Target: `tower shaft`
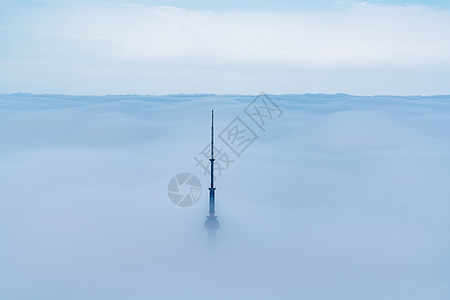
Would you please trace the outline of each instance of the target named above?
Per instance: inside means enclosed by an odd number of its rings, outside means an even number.
[[[212,110],[211,115],[212,120],[211,131],[211,155],[210,159],[211,165],[211,184],[209,190],[209,214],[206,221],[205,220],[204,226],[208,233],[208,235],[213,241],[215,237],[215,233],[219,227],[219,223],[215,214],[215,197],[214,176],[214,160],[215,162],[214,155],[214,113]]]
[[[209,198],[209,215],[210,217],[214,217],[215,211],[215,197],[214,176],[214,160],[215,162],[214,155],[214,113],[212,110],[211,115],[212,119],[211,134],[211,156],[210,160],[211,164],[211,173],[210,171],[211,177],[211,185],[209,189],[210,193]]]

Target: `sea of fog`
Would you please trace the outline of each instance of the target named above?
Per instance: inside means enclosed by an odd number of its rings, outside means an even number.
[[[80,96],[13,94],[0,97],[0,299],[319,299],[450,300],[450,96],[417,97],[326,95],[269,95],[269,109],[257,103],[254,96],[179,95],[167,96]],[[223,169],[216,171],[216,212],[221,225],[214,244],[207,241],[203,223],[207,214],[209,177],[193,158],[208,159],[204,154],[210,139],[210,109],[215,111],[217,159]],[[169,200],[167,189],[172,176],[186,171],[199,178],[204,189],[199,201],[190,207],[178,207]],[[246,138],[240,139],[245,147],[234,151],[229,130],[238,119],[253,137],[247,146]],[[261,115],[248,114],[257,106]]]

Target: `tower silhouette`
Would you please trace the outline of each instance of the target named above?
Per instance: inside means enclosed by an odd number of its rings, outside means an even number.
[[[215,234],[219,227],[219,223],[215,214],[215,197],[214,176],[214,160],[215,162],[214,155],[214,113],[212,110],[211,115],[212,119],[211,134],[211,156],[210,160],[211,164],[211,172],[210,170],[211,178],[211,185],[209,189],[209,214],[204,224],[204,226],[208,233],[208,238],[215,238]]]

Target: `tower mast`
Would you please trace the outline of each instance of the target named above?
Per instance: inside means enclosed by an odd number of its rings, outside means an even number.
[[[209,200],[209,217],[214,217],[215,211],[215,198],[214,177],[214,160],[215,162],[214,155],[214,113],[212,110],[211,115],[212,119],[211,134],[211,156],[210,160],[211,164],[211,173],[210,171],[211,177],[211,185],[209,189],[210,193]]]
[[[214,155],[214,113],[212,109],[211,114],[211,121],[212,119],[211,128],[211,156],[210,160],[211,164],[211,172],[210,170],[211,178],[211,185],[209,189],[209,214],[206,221],[205,220],[204,226],[207,231],[209,236],[213,238],[215,237],[215,233],[219,227],[219,223],[215,214],[215,197],[214,176],[214,160],[215,162]]]

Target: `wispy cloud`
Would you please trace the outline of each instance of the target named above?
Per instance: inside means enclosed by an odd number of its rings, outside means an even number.
[[[79,7],[47,9],[38,14],[32,14],[31,20],[23,20],[28,26],[15,37],[16,42],[2,51],[10,57],[20,60],[36,60],[49,59],[55,61],[55,65],[46,67],[46,72],[63,64],[66,69],[60,71],[75,69],[83,65],[100,74],[119,68],[122,77],[124,73],[133,75],[125,80],[140,80],[142,75],[135,75],[138,69],[132,64],[145,65],[150,69],[171,69],[176,64],[180,73],[201,69],[203,77],[217,76],[211,72],[218,68],[232,68],[238,81],[243,69],[254,73],[263,68],[266,72],[279,73],[283,71],[305,73],[304,68],[318,72],[325,69],[346,71],[354,69],[372,70],[383,77],[393,69],[413,70],[420,73],[422,69],[430,69],[450,64],[450,12],[436,10],[420,6],[398,6],[363,3],[357,3],[346,8],[303,12],[299,11],[288,12],[276,11],[218,11],[192,10],[170,7],[156,7],[141,5],[118,5],[86,4]],[[17,40],[27,44],[27,48],[15,49]],[[11,68],[16,67],[12,60],[3,59],[3,63],[10,63]],[[243,92],[231,89],[227,92]],[[412,87],[417,84],[411,81]]]
[[[194,11],[168,7],[126,7],[101,9],[97,8],[85,11],[66,12],[42,26],[37,33],[43,39],[62,43],[91,44],[93,50],[115,58],[145,60],[157,60],[174,58],[223,60],[228,62],[289,63],[318,66],[343,65],[377,65],[381,64],[398,65],[421,65],[429,63],[450,62],[450,14],[417,7],[382,7],[370,5],[363,5],[340,13],[330,12],[307,13],[295,12],[228,12]],[[103,45],[96,44],[92,41],[100,41]]]

